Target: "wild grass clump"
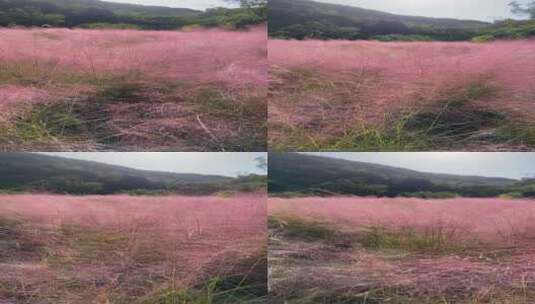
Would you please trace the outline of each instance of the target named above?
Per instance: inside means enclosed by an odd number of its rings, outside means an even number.
[[[208,142],[212,145],[212,149],[216,149],[220,151],[264,151],[266,145],[267,127],[266,120],[267,110],[264,93],[244,94],[240,91],[229,89],[214,88],[207,87],[199,90],[189,97],[186,101],[191,105],[193,114],[196,118],[196,123],[201,126],[203,135],[208,138]],[[230,123],[224,129],[218,130],[210,126],[212,121],[222,120],[226,120]],[[249,90],[254,91],[254,88],[248,88]]]
[[[156,85],[135,81],[114,80],[108,83],[100,89],[80,96],[68,97],[58,100],[24,105],[17,114],[7,118],[1,122],[7,126],[0,133],[0,142],[25,144],[24,146],[52,146],[70,147],[75,150],[82,149],[90,150],[109,149],[122,146],[157,145],[174,146],[176,139],[189,146],[203,146],[202,150],[237,151],[260,151],[265,145],[266,130],[265,117],[265,102],[261,96],[244,97],[241,92],[223,90],[219,88],[196,90],[184,93],[182,84],[162,82]],[[176,125],[166,125],[171,118]],[[162,129],[161,122],[165,122],[166,126]],[[178,114],[180,118],[174,119]]]
[[[289,216],[279,217],[271,216],[268,220],[268,227],[271,229],[275,229],[287,237],[301,239],[309,242],[322,241],[324,242],[333,240],[336,235],[336,230],[330,228],[327,224],[317,221],[307,220],[297,217]]]
[[[511,57],[511,50],[519,48],[528,52],[533,51],[535,44],[530,41],[501,41],[486,43],[444,43],[410,42],[385,43],[374,41],[295,41],[273,40],[269,46],[271,71],[270,88],[270,149],[278,151],[387,151],[466,150],[530,150],[535,144],[531,135],[533,111],[529,108],[534,91],[521,81],[535,72],[535,66],[525,58]]]
[[[33,234],[19,221],[2,217],[0,217],[0,261],[5,262],[14,261],[18,261],[22,262],[42,254],[44,249],[42,242],[35,238]]]
[[[381,124],[371,124],[363,121],[357,122],[356,126],[347,129],[337,136],[322,134],[320,130],[311,130],[301,127],[289,127],[284,131],[286,135],[273,145],[274,150],[287,149],[295,151],[413,151],[458,148],[482,145],[513,145],[521,147],[535,145],[535,128],[530,126],[528,122],[524,123],[516,121],[503,112],[482,109],[476,101],[490,97],[497,92],[497,88],[485,82],[478,82],[469,85],[459,92],[450,94],[447,99],[434,102],[427,106],[403,112],[399,114],[385,115]]]
[[[254,254],[249,257],[234,262],[236,263],[234,269],[227,273],[211,277],[202,282],[186,288],[169,287],[156,292],[140,302],[140,304],[180,303],[189,304],[220,304],[231,303],[246,304],[266,303],[267,299],[267,249],[263,249]]]
[[[373,226],[367,227],[360,232],[358,238],[358,242],[366,248],[383,251],[398,250],[416,253],[429,254],[448,254],[454,252],[460,252],[464,250],[464,244],[457,239],[459,236],[459,231],[453,227],[438,225],[419,230],[414,228],[409,227],[398,229],[391,229],[380,226]]]
[[[309,218],[321,218],[330,223],[329,227],[346,232],[342,236],[351,237],[353,246],[340,251],[324,244],[297,242],[297,238],[287,238],[282,232],[278,232],[279,222],[271,219],[270,229],[272,233],[270,263],[274,279],[272,289],[276,301],[290,304],[319,303],[385,303],[408,304],[418,303],[435,304],[527,304],[532,302],[535,290],[532,285],[533,265],[527,262],[532,259],[534,206],[532,200],[488,199],[468,199],[464,198],[428,200],[413,198],[397,198],[309,197],[305,198],[270,198],[270,214],[305,215]],[[303,256],[314,259],[294,258]],[[355,231],[349,234],[345,231]]]
[[[126,195],[80,197],[60,195],[4,195],[0,201],[0,299],[12,302],[49,304],[60,303],[113,303],[122,304],[199,303],[203,304],[244,303],[265,303],[267,296],[267,267],[265,243],[265,207],[258,203],[259,197],[255,195],[234,197],[229,205],[227,199],[215,197],[134,197]]]
[[[111,150],[252,151],[265,151],[266,127],[266,113],[265,32],[259,27],[241,31],[210,30],[143,32],[132,30],[77,30],[51,29],[46,31],[14,29],[0,30],[6,44],[15,47],[0,49],[3,55],[0,61],[0,84],[1,114],[0,149],[8,151],[89,150],[107,151]],[[239,46],[228,44],[239,39]]]

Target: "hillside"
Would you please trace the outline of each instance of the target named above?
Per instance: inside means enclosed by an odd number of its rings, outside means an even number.
[[[474,35],[476,31],[490,26],[491,24],[479,21],[421,17],[398,15],[356,7],[316,2],[309,0],[269,0],[269,31],[271,36],[282,38],[293,38],[298,39],[311,38],[328,39],[332,38],[359,39],[379,38],[388,39],[387,35],[419,35],[422,39],[426,38],[440,40],[465,40]]]
[[[2,0],[0,3],[13,7],[16,6],[35,6],[41,8],[46,13],[52,13],[56,10],[65,12],[70,11],[80,11],[92,9],[95,10],[106,10],[117,15],[142,14],[149,16],[186,17],[190,17],[199,15],[202,12],[185,8],[174,8],[161,6],[139,5],[134,4],[118,3],[109,1],[93,0]]]
[[[518,182],[517,180],[502,178],[427,173],[376,164],[324,157],[292,153],[270,153],[269,162],[269,191],[273,193],[293,192],[319,194],[343,194],[389,196],[425,196],[426,192],[437,193],[451,192],[466,196],[494,196],[511,191],[511,187],[515,186]]]
[[[204,26],[223,26],[239,28],[260,23],[265,21],[258,8],[246,8],[230,9],[222,8],[209,10],[205,12],[189,9],[116,3],[97,0],[0,0],[0,26],[39,26],[101,28],[132,28],[161,30],[178,29],[185,26],[195,25]]]
[[[237,181],[236,179],[222,176],[216,176],[193,174],[185,174],[145,171],[95,162],[70,159],[39,154],[21,153],[0,153],[0,190],[11,191],[44,191],[60,193],[87,194],[107,194],[141,190],[148,191],[169,191],[181,193],[208,193],[219,190],[225,189]]]

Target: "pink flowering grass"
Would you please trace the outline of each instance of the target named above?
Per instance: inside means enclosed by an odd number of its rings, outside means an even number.
[[[370,147],[343,142],[353,140],[366,141],[369,137],[354,134],[377,131],[388,137],[388,126],[403,124],[404,117],[400,113],[414,114],[429,111],[435,115],[444,110],[444,102],[463,107],[463,111],[486,110],[502,114],[506,117],[500,126],[481,130],[466,136],[475,135],[467,145],[473,145],[480,149],[496,149],[490,142],[474,143],[481,139],[481,133],[502,136],[510,141],[523,137],[518,145],[532,145],[533,135],[531,122],[535,116],[532,106],[535,92],[530,84],[535,80],[535,40],[499,41],[488,43],[452,42],[400,42],[388,43],[373,41],[302,41],[270,40],[268,45],[272,97],[270,101],[270,139],[274,147],[300,149],[291,146],[289,137],[308,137],[310,141],[302,143],[302,148],[323,149],[365,149]],[[396,142],[403,149],[429,149],[429,145],[423,145],[413,138],[405,142]],[[510,130],[493,130],[504,125],[524,126],[527,134],[520,135]],[[441,143],[440,149],[455,149],[451,141],[445,144]],[[505,149],[514,149],[510,143]],[[425,134],[418,139],[427,139]]]
[[[219,150],[263,150],[265,146],[265,128],[267,76],[266,26],[260,26],[246,31],[207,30],[169,31],[35,29],[0,29],[0,104],[3,120],[7,122],[8,135],[0,136],[1,150],[55,150],[182,150],[208,151]],[[58,113],[56,117],[40,114],[48,111]]]
[[[266,223],[266,197],[261,194],[246,194],[227,198],[166,196],[162,197],[136,197],[124,195],[79,197],[55,195],[0,195],[0,233],[5,243],[1,248],[0,301],[20,303],[107,303],[161,303],[160,293],[185,291],[211,279],[231,275],[245,275],[254,268],[265,249]]]
[[[305,299],[311,303],[340,298],[381,303],[460,303],[464,304],[487,303],[530,303],[535,295],[535,257],[534,236],[535,200],[483,199],[466,199],[426,200],[410,198],[309,197],[288,199],[282,198],[269,198],[268,212],[272,218],[279,219],[279,226],[271,230],[272,240],[269,247],[271,260],[272,288],[276,297],[297,303]],[[293,229],[296,221],[306,226],[299,226],[301,231],[330,231],[329,238],[312,241],[294,232],[288,236],[284,229]],[[309,263],[307,259],[314,259],[314,263]]]
[[[462,198],[438,200],[427,200],[411,198],[359,198],[355,197],[321,198],[310,197],[290,199],[270,198],[269,205],[269,212],[275,214],[291,214],[313,219],[319,219],[338,224],[346,228],[373,225],[395,228],[412,227],[423,228],[435,225],[449,225],[462,229],[467,237],[473,236],[497,243],[519,240],[523,237],[527,244],[535,236],[532,232],[535,224],[535,205],[533,200],[523,200]]]
[[[261,85],[266,82],[266,53],[265,49],[266,39],[265,29],[261,27],[246,31],[202,30],[182,31],[162,31],[158,32],[127,30],[80,30],[52,29],[48,30],[8,29],[1,29],[0,61],[4,64],[29,63],[36,66],[49,65],[59,70],[66,69],[76,72],[100,75],[108,73],[115,74],[140,73],[146,78],[168,79],[173,81],[212,82],[227,82],[234,86],[250,84]]]

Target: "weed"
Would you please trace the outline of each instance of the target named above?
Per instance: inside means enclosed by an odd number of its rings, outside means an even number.
[[[482,110],[477,107],[472,105],[473,101],[481,99],[490,96],[496,92],[496,88],[484,82],[471,84],[457,94],[450,94],[449,98],[445,100],[437,102],[431,106],[430,110],[419,111],[409,116],[405,127],[408,131],[415,132],[421,136],[427,137],[430,141],[439,143],[444,141],[450,143],[460,139],[465,139],[471,136],[475,132],[485,129],[498,127],[507,118],[503,113],[487,110]]]
[[[101,229],[71,224],[63,224],[60,228],[59,235],[64,241],[68,243],[69,247],[73,249],[73,258],[83,261],[94,260],[106,261],[107,259],[111,259],[114,257],[110,253],[119,251],[127,246],[128,238],[124,234],[107,229]]]
[[[433,254],[447,254],[453,252],[463,252],[466,248],[460,243],[455,241],[458,231],[454,228],[438,225],[419,231],[410,227],[397,230],[388,229],[380,226],[373,226],[365,228],[360,234],[358,242],[366,248],[377,250],[399,250],[411,252]]]
[[[349,74],[350,69],[341,69],[339,73],[329,75],[327,70],[320,68],[313,70],[302,64],[300,68],[283,69],[279,67],[272,69],[273,78],[270,92],[275,115],[271,122],[274,131],[270,135],[270,148],[275,151],[397,151],[448,150],[466,147],[471,148],[483,146],[513,146],[517,149],[524,149],[535,144],[532,132],[532,123],[511,117],[504,111],[485,108],[482,104],[485,100],[502,98],[500,93],[508,88],[493,78],[492,82],[484,78],[447,91],[439,88],[434,90],[440,94],[432,99],[419,94],[413,95],[426,101],[424,106],[419,101],[417,109],[406,109],[399,107],[396,112],[384,112],[382,122],[375,117],[373,121],[367,117],[372,115],[371,110],[366,110],[365,100],[383,92],[370,84],[371,80],[377,78],[370,68],[363,66],[359,69],[363,73]],[[351,79],[354,84],[348,85],[344,79]],[[345,122],[342,128],[337,119]],[[354,111],[356,116],[345,116]],[[408,95],[404,99],[415,98]]]
[[[261,151],[265,150],[267,133],[266,116],[267,109],[263,94],[255,95],[244,95],[243,92],[229,89],[223,90],[211,87],[199,89],[187,99],[192,108],[193,115],[197,117],[197,121],[204,131],[210,138],[212,149],[216,149],[222,151]],[[226,120],[228,126],[221,131],[213,130],[203,122],[219,121]]]
[[[311,242],[318,241],[331,241],[336,234],[336,231],[332,229],[325,224],[317,221],[311,221],[289,216],[279,217],[275,217],[271,216],[268,221],[268,226],[272,229],[278,229],[286,236],[300,239]]]
[[[25,261],[30,259],[39,257],[43,252],[44,248],[42,243],[32,237],[31,233],[18,221],[5,218],[0,218],[0,261],[4,262],[9,261]]]

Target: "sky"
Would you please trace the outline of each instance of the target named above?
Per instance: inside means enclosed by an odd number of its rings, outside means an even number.
[[[503,177],[517,179],[528,177],[535,177],[535,153],[480,153],[458,152],[432,152],[410,153],[338,153],[323,152],[325,153],[307,153],[314,155],[319,155],[373,163],[405,168],[425,172],[442,173],[462,175],[470,175],[494,177]]]
[[[265,174],[265,170],[257,168],[257,163],[255,159],[258,157],[266,157],[266,153],[230,153],[216,152],[212,153],[194,152],[172,153],[145,153],[141,152],[131,153],[126,152],[122,153],[108,152],[104,153],[86,152],[69,152],[65,153],[41,153],[44,154],[77,159],[94,161],[144,170],[161,171],[180,173],[192,173],[212,175],[237,176],[237,175],[254,173]]]
[[[146,5],[163,6],[173,7],[188,8],[198,10],[205,10],[209,8],[218,7],[237,7],[237,5],[225,0],[104,0],[110,2],[125,3]]]
[[[315,0],[322,2],[355,6],[383,11],[396,14],[424,16],[429,17],[451,18],[490,21],[507,18],[523,19],[511,13],[509,3],[513,0]],[[518,3],[526,3],[531,0],[519,0]]]

